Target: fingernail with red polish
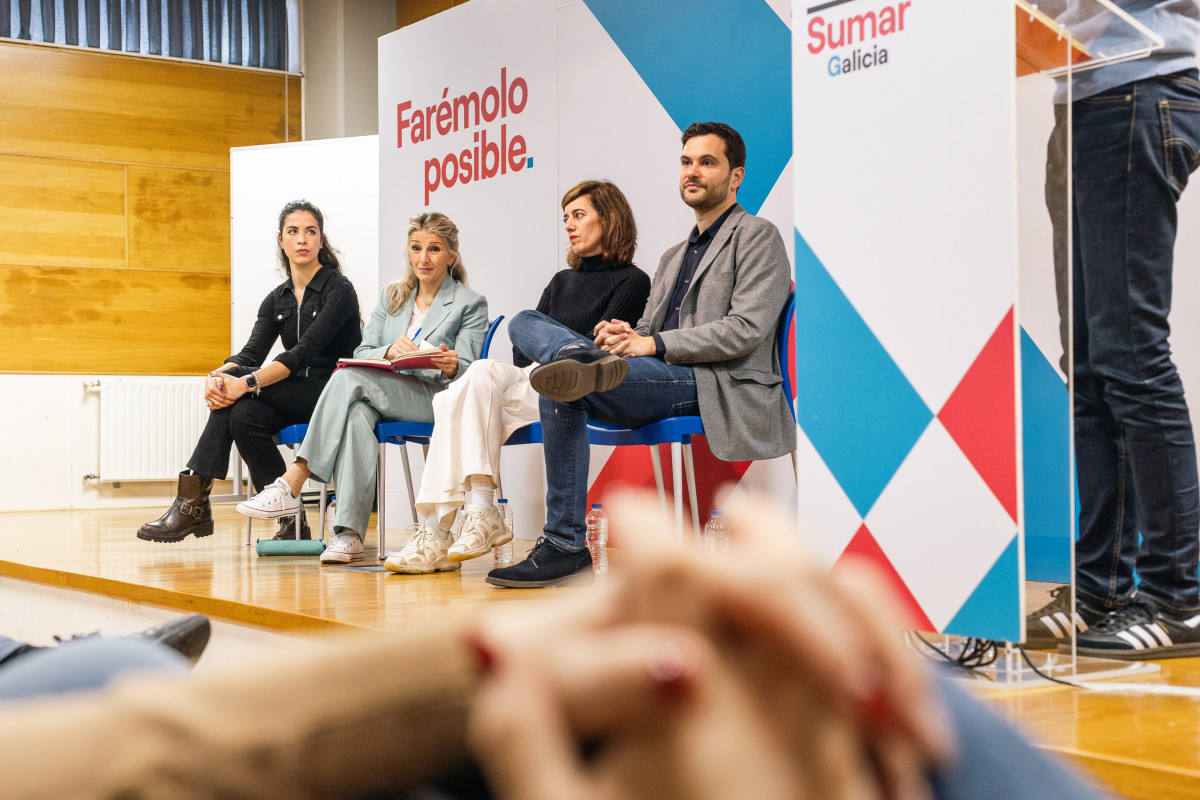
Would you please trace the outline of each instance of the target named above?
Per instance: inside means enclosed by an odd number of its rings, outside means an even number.
[[[490,645],[486,643],[478,633],[469,636],[467,640],[467,646],[475,657],[478,666],[481,672],[488,674],[494,671],[496,664],[496,654]]]

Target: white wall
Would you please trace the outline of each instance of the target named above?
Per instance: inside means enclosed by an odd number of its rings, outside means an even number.
[[[304,93],[304,140],[372,135],[378,132],[377,96],[377,39],[396,29],[396,8],[394,0],[304,0],[302,14]]]
[[[113,508],[117,507],[164,506],[174,497],[174,484],[166,482],[125,482],[118,488],[109,483],[83,479],[85,475],[99,473],[99,394],[85,390],[85,383],[105,376],[58,376],[0,375],[0,396],[4,397],[5,427],[0,454],[0,511]]]

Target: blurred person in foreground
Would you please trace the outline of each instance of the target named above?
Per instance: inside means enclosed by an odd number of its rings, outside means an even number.
[[[6,797],[446,798],[731,798],[984,798],[1045,797],[1067,800],[1102,797],[983,710],[932,677],[905,649],[896,628],[881,621],[880,609],[890,607],[870,569],[851,566],[832,576],[802,551],[789,517],[756,498],[754,508],[730,513],[734,549],[719,563],[659,539],[670,527],[652,501],[628,499],[614,506],[613,525],[632,543],[624,569],[599,587],[557,593],[552,603],[533,601],[413,625],[405,634],[336,639],[186,679],[140,675],[108,690],[29,702],[0,715],[0,741],[10,762],[25,765],[6,776]],[[334,670],[357,680],[328,681]]]

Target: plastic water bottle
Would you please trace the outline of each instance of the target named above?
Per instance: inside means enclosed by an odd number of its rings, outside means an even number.
[[[511,538],[507,543],[493,548],[494,563],[502,566],[511,564],[513,559],[513,547]],[[496,502],[501,517],[508,532],[511,537],[514,527],[514,518],[506,498],[499,498]]]
[[[707,555],[719,558],[724,557],[728,550],[729,545],[728,534],[724,521],[723,515],[720,510],[711,510],[709,519],[704,528],[703,537],[704,550]]]
[[[608,569],[608,562],[606,549],[607,543],[608,526],[607,519],[602,508],[602,504],[597,503],[591,505],[591,510],[586,517],[586,534],[585,541],[591,555],[594,573],[598,576],[606,575]]]

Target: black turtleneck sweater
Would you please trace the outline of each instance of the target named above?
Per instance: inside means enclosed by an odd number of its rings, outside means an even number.
[[[590,339],[596,324],[602,320],[620,319],[635,326],[644,312],[649,294],[651,281],[648,275],[633,264],[605,261],[601,256],[583,257],[579,270],[565,269],[556,273],[544,290],[535,309]],[[513,363],[520,368],[532,362],[514,347]]]

